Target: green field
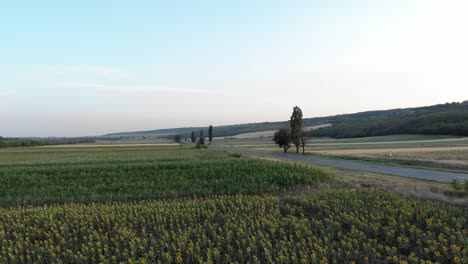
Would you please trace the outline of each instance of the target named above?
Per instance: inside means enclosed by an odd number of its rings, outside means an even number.
[[[247,193],[277,192],[301,186],[311,185],[328,178],[323,172],[299,166],[235,157],[226,153],[210,150],[202,151],[187,147],[78,147],[76,148],[20,148],[0,150],[0,205],[19,205],[72,202],[97,202],[142,200],[160,198],[172,198],[184,196],[202,196],[214,194]]]
[[[345,184],[321,169],[303,165],[255,159],[208,149],[197,150],[191,147],[154,147],[139,147],[12,148],[0,150],[0,263],[340,263],[468,263],[468,208],[404,197],[391,192]]]

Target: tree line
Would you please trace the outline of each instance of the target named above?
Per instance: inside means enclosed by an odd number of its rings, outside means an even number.
[[[302,150],[302,154],[305,155],[305,148],[307,140],[310,136],[311,132],[304,129],[304,123],[302,110],[297,106],[295,106],[289,121],[290,128],[282,128],[276,131],[274,134],[273,140],[286,153],[291,146],[291,142],[296,148],[296,153],[299,154],[300,147]],[[200,130],[198,139],[194,130],[191,133],[190,139],[192,143],[196,143],[196,148],[201,148],[205,147],[205,140],[204,130]],[[211,124],[208,129],[208,134],[209,144],[211,144],[213,139],[213,127]],[[178,143],[182,142],[182,135],[178,134],[174,136],[174,141]],[[189,140],[185,136],[184,141]]]
[[[411,134],[442,135],[468,136],[468,104],[464,108],[458,107],[459,108],[445,110],[438,112],[427,113],[415,115],[388,117],[371,117],[358,120],[348,120],[337,123],[330,127],[318,129],[314,132],[314,136],[322,137],[345,138],[360,137],[379,136],[397,134]]]
[[[204,130],[200,130],[198,139],[196,136],[195,131],[192,131],[191,134],[190,139],[192,143],[196,143],[197,144],[196,146],[197,148],[201,148],[205,146],[205,143],[206,139],[204,134]],[[213,127],[211,124],[208,129],[208,136],[209,144],[211,144],[213,139]],[[181,143],[182,139],[182,135],[178,134],[174,136],[174,139],[176,143]],[[184,138],[184,141],[187,141],[187,138]]]
[[[31,147],[36,146],[59,145],[69,144],[90,143],[95,143],[95,140],[90,138],[74,138],[52,139],[30,139],[10,138],[6,138],[0,137],[0,148],[11,147]]]

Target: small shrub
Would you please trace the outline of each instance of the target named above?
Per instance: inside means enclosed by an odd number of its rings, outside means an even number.
[[[199,142],[196,143],[196,148],[199,149],[204,149],[208,148],[208,146]]]
[[[243,155],[240,153],[234,152],[236,153],[229,153],[228,156],[230,157],[239,158]]]
[[[457,190],[457,191],[462,189],[462,185],[458,183],[458,182],[455,178],[451,183],[452,188],[455,190]]]

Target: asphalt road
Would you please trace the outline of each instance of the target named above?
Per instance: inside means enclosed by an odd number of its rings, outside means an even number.
[[[433,170],[427,169],[419,169],[406,167],[382,165],[364,162],[335,159],[333,159],[306,155],[286,154],[279,152],[271,152],[224,146],[210,145],[209,147],[214,149],[231,152],[235,152],[252,155],[275,158],[286,160],[305,162],[320,165],[331,166],[339,168],[364,171],[385,174],[419,179],[443,182],[452,182],[455,178],[455,180],[463,182],[468,179],[468,174]]]

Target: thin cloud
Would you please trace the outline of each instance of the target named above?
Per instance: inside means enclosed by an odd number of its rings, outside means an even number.
[[[73,75],[78,73],[83,74],[104,77],[117,76],[121,76],[126,74],[125,70],[119,68],[106,66],[90,65],[59,65],[57,66],[52,66],[47,68],[47,71],[52,74],[63,75],[67,75],[71,74]]]
[[[64,82],[62,83],[57,83],[53,86],[64,88],[81,89],[91,89],[102,92],[111,92],[128,93],[135,94],[136,92],[143,93],[162,93],[185,94],[214,95],[233,96],[230,94],[225,92],[213,90],[205,89],[190,88],[168,87],[161,86],[141,85],[118,86],[114,85],[106,85],[93,83],[71,82]]]
[[[12,90],[3,90],[5,91],[0,91],[0,97],[5,97],[9,96],[14,95],[14,91]]]

